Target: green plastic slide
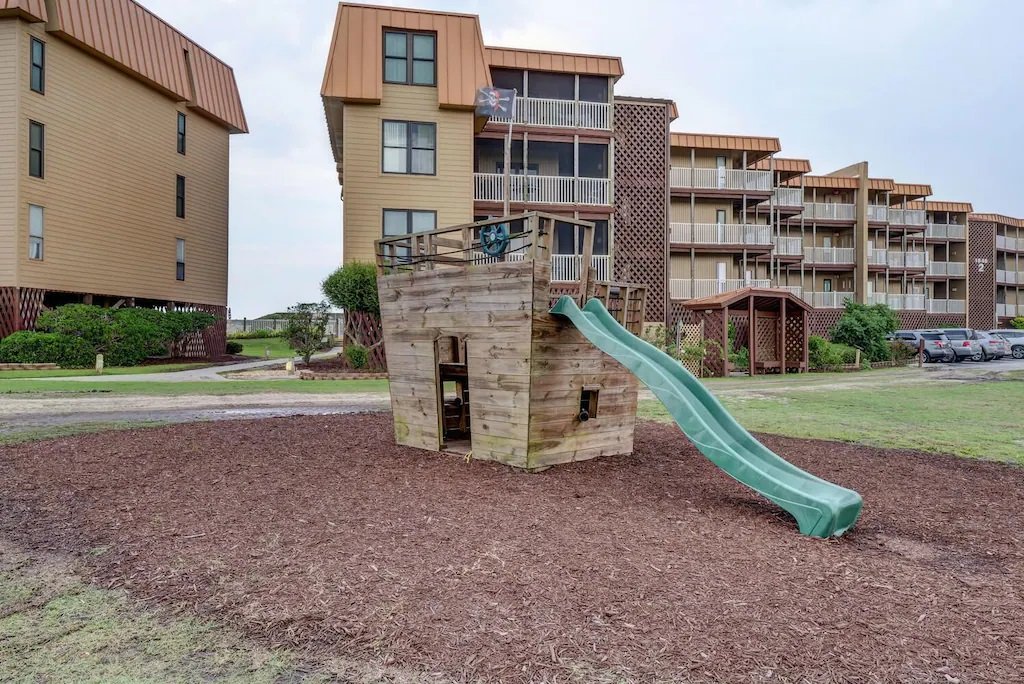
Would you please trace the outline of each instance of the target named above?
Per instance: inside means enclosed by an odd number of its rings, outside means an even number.
[[[701,382],[672,357],[632,334],[616,321],[599,300],[590,299],[582,310],[571,297],[563,296],[550,311],[569,320],[595,346],[618,361],[640,379],[666,407],[679,427],[703,454],[729,475],[780,506],[795,518],[802,534],[824,538],[841,535],[855,523],[862,506],[862,499],[858,493],[816,477],[792,465],[759,442],[733,418]]]

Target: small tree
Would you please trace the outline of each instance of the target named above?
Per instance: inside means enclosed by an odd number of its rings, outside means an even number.
[[[1010,327],[1016,329],[1024,329],[1024,316],[1018,316],[1010,321]]]
[[[379,319],[380,311],[376,278],[376,266],[363,262],[354,262],[337,269],[322,282],[321,287],[326,298],[334,306],[344,311],[345,315],[342,336],[342,346],[347,348],[349,344],[364,346],[369,351],[380,345],[382,340],[371,344],[371,340],[363,339],[358,333],[354,314],[359,313],[372,316],[375,320]]]
[[[317,303],[300,303],[288,309],[288,323],[284,329],[283,334],[291,349],[297,351],[302,357],[304,362],[308,364],[312,355],[321,348],[326,332],[329,319],[329,306],[326,302],[322,301]]]
[[[861,350],[870,361],[888,361],[891,357],[891,350],[887,336],[895,331],[899,325],[898,318],[895,312],[884,304],[868,305],[847,301],[845,305],[845,311],[838,323],[831,331],[832,340]]]

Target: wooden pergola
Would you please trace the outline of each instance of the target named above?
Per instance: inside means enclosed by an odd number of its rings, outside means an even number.
[[[720,344],[725,354],[709,353],[705,363],[712,375],[727,376],[729,369],[727,358],[730,351],[728,333],[730,321],[734,323],[738,346],[746,346],[749,350],[751,374],[775,372],[806,372],[808,365],[809,315],[813,307],[787,290],[749,287],[684,302],[684,307],[694,313],[703,324],[704,337]]]

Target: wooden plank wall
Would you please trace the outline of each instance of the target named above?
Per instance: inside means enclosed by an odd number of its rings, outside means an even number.
[[[530,418],[528,468],[534,468],[610,455],[632,453],[638,386],[636,378],[619,363],[592,345],[574,326],[547,313],[550,262],[537,260],[536,265],[529,414]],[[597,417],[584,422],[578,419],[581,389],[591,385],[600,387]]]
[[[400,444],[437,451],[441,448],[435,357],[435,340],[455,335],[466,340],[468,364],[473,457],[526,468],[529,418],[531,319],[533,308],[533,261],[520,261],[401,273],[378,278],[382,322],[384,330],[396,440]]]

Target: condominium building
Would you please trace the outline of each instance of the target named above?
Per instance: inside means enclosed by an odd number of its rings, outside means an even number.
[[[342,4],[339,8],[322,90],[329,135],[343,189],[343,262],[373,261],[375,239],[501,216],[507,200],[510,213],[538,210],[595,223],[592,262],[596,279],[643,283],[647,288],[647,322],[675,323],[686,316],[685,302],[745,287],[785,288],[815,307],[809,321],[813,333],[824,334],[839,320],[846,301],[888,304],[907,327],[968,323],[968,204],[930,201],[931,186],[871,176],[867,161],[815,176],[808,160],[783,157],[781,140],[771,137],[670,132],[679,112],[672,100],[624,96],[615,90],[623,71],[621,58],[486,46],[476,15]],[[552,281],[576,281],[581,270],[581,237],[572,223],[555,225]],[[517,92],[515,113],[487,118],[474,114],[474,93],[487,85]],[[992,289],[992,314],[1024,303],[1004,279]],[[1019,232],[1012,220],[992,228],[992,244],[1010,245]],[[1019,264],[1018,254],[1003,249],[999,264]],[[514,241],[508,259],[522,258],[523,245]],[[506,180],[505,136],[512,132]],[[464,258],[487,260],[481,252]]]
[[[972,213],[969,217],[969,309],[971,326],[983,328],[1005,326],[1015,317],[1024,315],[1024,220],[998,214],[982,213]]]
[[[42,308],[70,302],[117,303],[209,310],[223,316],[227,306],[228,160],[230,134],[248,131],[231,67],[131,0],[113,0],[92,4],[88,12],[73,0],[0,0],[0,335],[32,326]]]

